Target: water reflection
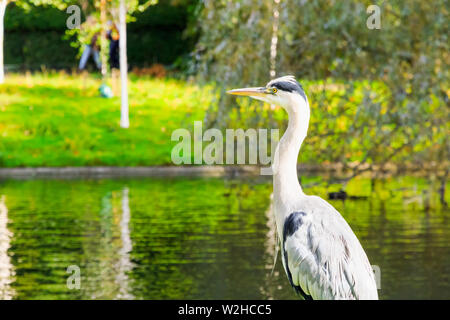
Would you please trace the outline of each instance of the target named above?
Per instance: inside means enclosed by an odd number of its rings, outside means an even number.
[[[134,299],[129,283],[128,271],[129,272],[132,270],[133,266],[130,259],[130,253],[132,250],[132,242],[131,242],[129,226],[131,216],[130,212],[129,201],[129,190],[126,186],[122,191],[122,217],[120,223],[120,232],[121,236],[122,246],[119,251],[119,259],[117,268],[118,272],[116,280],[119,286],[119,290],[116,299]]]
[[[283,271],[279,253],[273,275],[272,269],[276,255],[275,225],[270,206],[271,182],[267,180],[247,182],[238,180],[154,178],[153,179],[0,181],[2,197],[0,204],[0,290],[2,298],[37,299],[296,299]],[[431,193],[426,202],[405,202],[429,187],[426,181],[413,178],[397,178],[378,187],[383,192],[363,200],[332,201],[333,205],[340,211],[356,233],[373,264],[381,267],[381,288],[379,292],[382,299],[432,298],[450,299],[450,232],[448,220],[449,212],[439,206],[439,201]],[[68,265],[78,265],[81,270],[81,290],[69,290],[66,285],[67,275],[65,271]],[[313,177],[302,181],[306,186],[309,182],[317,187],[304,189],[309,193],[326,196],[326,189],[318,186]],[[355,194],[364,193],[371,181],[361,180],[347,187]]]
[[[129,204],[129,189],[125,186],[120,192],[114,191],[107,192],[101,199],[101,209],[99,213],[99,239],[94,235],[86,248],[85,253],[87,258],[83,264],[86,275],[83,284],[83,295],[91,299],[134,299],[134,295],[131,293],[130,280],[128,274],[133,268],[130,258],[130,253],[132,249],[132,245],[129,226],[131,215]]]
[[[8,223],[8,209],[5,203],[5,195],[0,196],[0,300],[11,300],[14,296],[14,291],[11,287],[11,284],[14,280],[14,269],[10,258],[8,254],[8,250],[10,246],[11,239],[13,236],[12,232],[9,231],[7,227]]]
[[[265,212],[265,216],[267,221],[266,225],[267,229],[265,246],[266,250],[266,263],[265,268],[268,272],[266,274],[266,282],[260,288],[261,295],[266,298],[270,300],[275,299],[275,294],[273,293],[277,290],[282,290],[283,286],[275,283],[273,279],[279,278],[279,272],[280,271],[276,270],[278,259],[279,249],[278,240],[278,236],[276,226],[275,218],[273,210],[273,192],[270,196],[270,204]],[[264,285],[267,283],[272,283],[272,285]]]

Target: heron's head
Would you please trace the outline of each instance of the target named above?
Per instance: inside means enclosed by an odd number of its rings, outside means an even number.
[[[294,76],[285,76],[270,81],[265,87],[257,87],[236,89],[227,91],[228,94],[244,96],[248,96],[252,98],[283,107],[287,111],[297,111],[291,109],[296,107],[300,103],[303,105],[307,105],[307,99],[304,91],[301,85],[296,80]]]

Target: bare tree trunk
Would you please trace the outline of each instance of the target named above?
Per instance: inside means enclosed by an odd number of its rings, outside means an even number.
[[[269,73],[270,79],[274,79],[276,76],[276,62],[277,50],[278,38],[279,16],[279,6],[280,0],[273,0],[273,10],[272,31],[272,35],[270,47],[270,75]],[[273,125],[272,113],[269,113],[269,123]],[[276,106],[273,104],[271,104],[271,110],[275,110]]]
[[[1,0],[0,7],[0,84],[5,82],[4,81],[4,56],[3,52],[4,46],[4,19],[7,2],[7,0]]]
[[[107,36],[107,32],[106,28],[107,28],[106,5],[106,0],[101,0],[100,5],[100,15],[101,31],[100,46],[101,68],[102,79],[104,83],[105,82],[107,74],[107,68],[108,62],[107,58],[108,56],[108,45],[106,37]]]
[[[127,11],[126,7],[125,0],[120,0],[119,13],[119,33],[120,63],[121,85],[121,115],[120,126],[123,128],[128,128],[129,126],[128,96],[127,83],[127,69],[128,71],[127,61],[126,22],[126,15]]]
[[[273,10],[272,31],[272,35],[270,49],[270,79],[274,79],[276,76],[276,62],[277,50],[278,38],[279,16],[279,6],[280,0],[274,0],[273,3]]]

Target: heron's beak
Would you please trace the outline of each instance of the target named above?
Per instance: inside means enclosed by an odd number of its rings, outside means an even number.
[[[267,96],[267,88],[263,87],[255,87],[251,88],[246,88],[236,89],[230,90],[226,92],[227,94],[243,96],[258,97],[263,97]]]

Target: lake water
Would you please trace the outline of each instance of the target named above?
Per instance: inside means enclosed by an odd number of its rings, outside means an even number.
[[[14,180],[0,181],[0,299],[297,299],[283,270],[279,255],[272,275],[275,242],[274,223],[270,209],[271,181],[258,178],[235,179],[217,178],[129,178],[125,179],[59,180]],[[358,199],[329,201],[338,209],[354,230],[366,251],[371,263],[380,267],[381,275],[380,299],[450,299],[450,211],[441,207],[436,194],[428,192],[431,188],[424,179],[401,177],[377,182],[374,192],[370,193],[370,180],[356,180],[348,186],[349,193],[363,197]],[[326,198],[326,190],[317,178],[302,179],[306,193],[319,195]],[[68,289],[67,280],[74,273],[66,273],[69,266],[80,271],[80,288]]]

